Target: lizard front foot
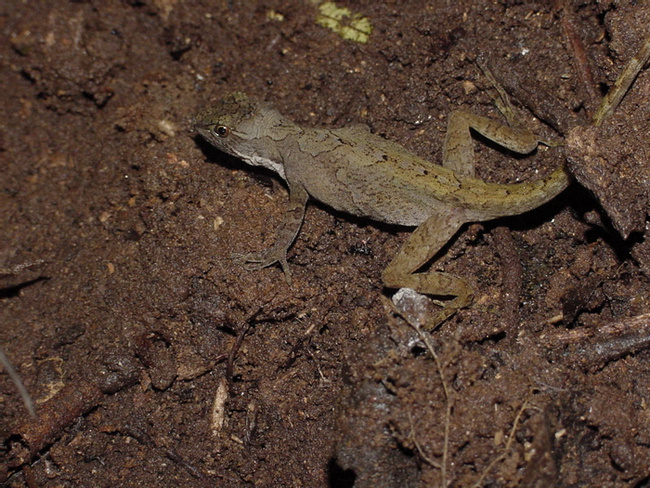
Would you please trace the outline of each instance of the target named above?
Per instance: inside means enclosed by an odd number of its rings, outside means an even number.
[[[277,263],[279,263],[289,284],[291,281],[291,276],[286,257],[286,250],[282,250],[272,247],[258,252],[240,253],[232,253],[231,257],[234,262],[239,265],[250,271],[254,271],[262,269]]]

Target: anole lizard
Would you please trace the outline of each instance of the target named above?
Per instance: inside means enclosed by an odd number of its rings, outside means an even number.
[[[401,146],[372,133],[362,125],[330,130],[298,126],[267,104],[252,101],[242,93],[233,93],[223,98],[214,108],[197,115],[196,130],[214,146],[255,166],[262,166],[273,170],[285,180],[289,189],[289,205],[275,243],[270,249],[241,256],[249,269],[259,269],[277,262],[287,271],[286,254],[301,227],[307,202],[311,197],[337,210],[386,223],[417,227],[383,273],[384,284],[389,288],[411,288],[422,294],[453,297],[434,322],[438,323],[471,302],[472,288],[461,278],[442,272],[418,272],[464,224],[519,214],[535,208],[550,200],[567,187],[570,178],[563,164],[543,179],[519,184],[500,184],[488,183],[474,177],[473,150],[470,127],[491,140],[517,153],[529,153],[537,147],[538,139],[525,129],[513,128],[471,113],[455,111],[450,115],[444,146],[442,166],[434,164],[408,151]]]
[[[510,184],[488,183],[475,177],[473,144],[470,128],[507,149],[524,154],[532,152],[540,141],[528,130],[509,126],[471,113],[455,111],[450,114],[443,150],[442,165],[436,165],[410,152],[398,144],[371,133],[366,127],[358,126],[335,129],[307,128],[297,125],[266,103],[252,101],[245,94],[237,92],[226,96],[212,108],[201,113],[196,117],[195,129],[212,145],[252,165],[270,168],[286,181],[289,189],[289,205],[273,246],[260,252],[240,256],[249,269],[259,269],[278,262],[288,274],[286,255],[301,227],[307,202],[310,197],[340,211],[386,223],[417,227],[383,272],[383,282],[387,288],[409,288],[426,295],[453,297],[428,325],[436,326],[459,309],[471,303],[473,290],[464,280],[448,273],[433,271],[418,271],[450,240],[463,224],[520,214],[536,208],[555,197],[567,187],[571,179],[563,162],[545,177],[529,182]],[[605,98],[600,109],[610,109],[611,101]],[[505,108],[509,108],[506,95],[500,91]],[[628,87],[615,87],[617,91],[627,91]]]

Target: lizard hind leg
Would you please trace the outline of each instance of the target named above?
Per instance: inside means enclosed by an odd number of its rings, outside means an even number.
[[[383,280],[386,287],[390,288],[411,289],[418,293],[447,299],[434,302],[442,307],[422,324],[426,329],[433,329],[460,309],[470,305],[473,295],[473,289],[465,280],[449,273],[434,271],[417,271],[436,255],[445,244],[449,241],[465,222],[461,211],[455,210],[443,213],[437,213],[431,216],[412,233],[394,258],[384,271]],[[411,323],[421,321],[413,318],[413,314],[408,311],[409,305],[402,302],[402,306],[395,300],[395,311]],[[403,293],[395,296],[403,297]]]
[[[452,170],[456,175],[467,178],[475,178],[475,171],[474,142],[471,135],[470,129],[474,130],[490,140],[505,148],[520,154],[527,154],[535,150],[539,141],[536,135],[524,128],[508,126],[498,121],[469,112],[456,110],[449,114],[447,130],[443,148],[443,166]]]
[[[497,81],[483,60],[479,60],[478,64],[491,85],[492,97],[496,106],[506,119],[506,124],[467,111],[455,110],[450,113],[443,149],[443,158],[442,165],[450,169],[460,176],[475,178],[475,163],[473,141],[470,129],[503,147],[520,154],[527,154],[535,150],[539,142],[538,137],[518,122],[514,109],[506,92]]]

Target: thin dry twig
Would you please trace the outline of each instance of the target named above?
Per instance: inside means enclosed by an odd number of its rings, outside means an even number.
[[[530,390],[527,397],[524,401],[516,416],[503,452],[490,462],[473,486],[471,488],[480,488],[483,481],[495,465],[504,459],[510,452],[521,417],[528,405]]]
[[[501,272],[503,285],[501,315],[505,328],[512,330],[516,330],[519,323],[519,308],[523,279],[523,267],[510,229],[504,226],[499,226],[494,230],[494,234],[498,247],[502,268]]]
[[[571,48],[571,53],[575,63],[575,69],[582,82],[582,86],[588,98],[586,106],[591,116],[591,108],[597,104],[600,97],[597,91],[592,68],[589,63],[584,44],[575,29],[572,12],[569,11],[570,6],[563,4],[567,2],[558,2],[561,10],[561,23],[564,34]]]
[[[5,370],[14,383],[21,396],[24,403],[31,417],[36,418],[37,416],[32,398],[24,385],[19,375],[4,352],[2,348],[0,348],[0,360]]]
[[[552,339],[553,343],[561,346],[556,349],[562,350],[561,354],[576,362],[584,370],[590,372],[596,372],[610,362],[629,355],[635,354],[650,347],[650,314],[645,313],[634,317],[628,317],[618,321],[600,324],[597,328],[583,328],[571,330],[556,334]],[[563,350],[569,345],[569,350]]]
[[[419,454],[424,461],[435,468],[441,469],[441,465],[427,456],[424,452],[415,434],[415,429],[412,416],[410,412],[407,412],[408,417],[410,426],[410,433],[409,437],[413,442]]]
[[[272,296],[258,307],[253,313],[251,313],[242,321],[243,327],[238,334],[236,339],[228,355],[226,370],[226,377],[229,384],[232,383],[234,362],[237,354],[243,342],[244,338],[263,311],[265,307],[271,303],[276,297]]]
[[[1,347],[0,349],[0,362],[9,376],[11,378],[20,394],[23,401],[31,417],[35,418],[37,417],[32,399],[24,385],[19,375],[6,355]],[[2,278],[19,274],[22,270],[37,266],[45,262],[44,260],[40,259],[35,261],[20,264],[12,266],[4,266],[0,267],[0,278]]]
[[[602,101],[593,119],[593,126],[600,126],[606,119],[610,117],[625,95],[641,70],[650,59],[650,37],[647,37],[643,44],[635,56],[628,62],[623,70],[619,75],[616,81]]]
[[[452,405],[450,389],[445,379],[443,367],[439,357],[430,341],[427,333],[417,324],[409,323],[413,328],[424,343],[433,358],[440,377],[445,397],[446,406],[445,417],[445,423],[443,447],[443,457],[439,467],[441,471],[441,488],[447,487],[447,465],[449,453],[449,448],[450,426]]]
[[[196,479],[204,481],[209,481],[208,476],[188,461],[175,450],[166,446],[162,443],[155,440],[144,430],[132,425],[125,425],[116,431],[124,435],[134,438],[135,440],[153,450],[161,452],[165,457],[183,468]],[[204,486],[212,486],[209,484],[201,484]]]
[[[235,361],[237,354],[243,342],[245,336],[252,326],[252,322],[250,321],[261,311],[261,307],[251,318],[252,319],[245,322],[244,327],[238,334],[236,339],[229,353],[226,368],[226,376],[228,383],[232,383],[234,361]]]

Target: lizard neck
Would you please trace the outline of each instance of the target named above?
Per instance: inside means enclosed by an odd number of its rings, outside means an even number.
[[[275,110],[269,108],[260,113],[255,123],[255,136],[231,148],[231,153],[251,165],[264,167],[275,172],[286,181],[286,175],[284,165],[284,155],[290,153],[295,141],[295,134],[302,132],[298,126]]]

